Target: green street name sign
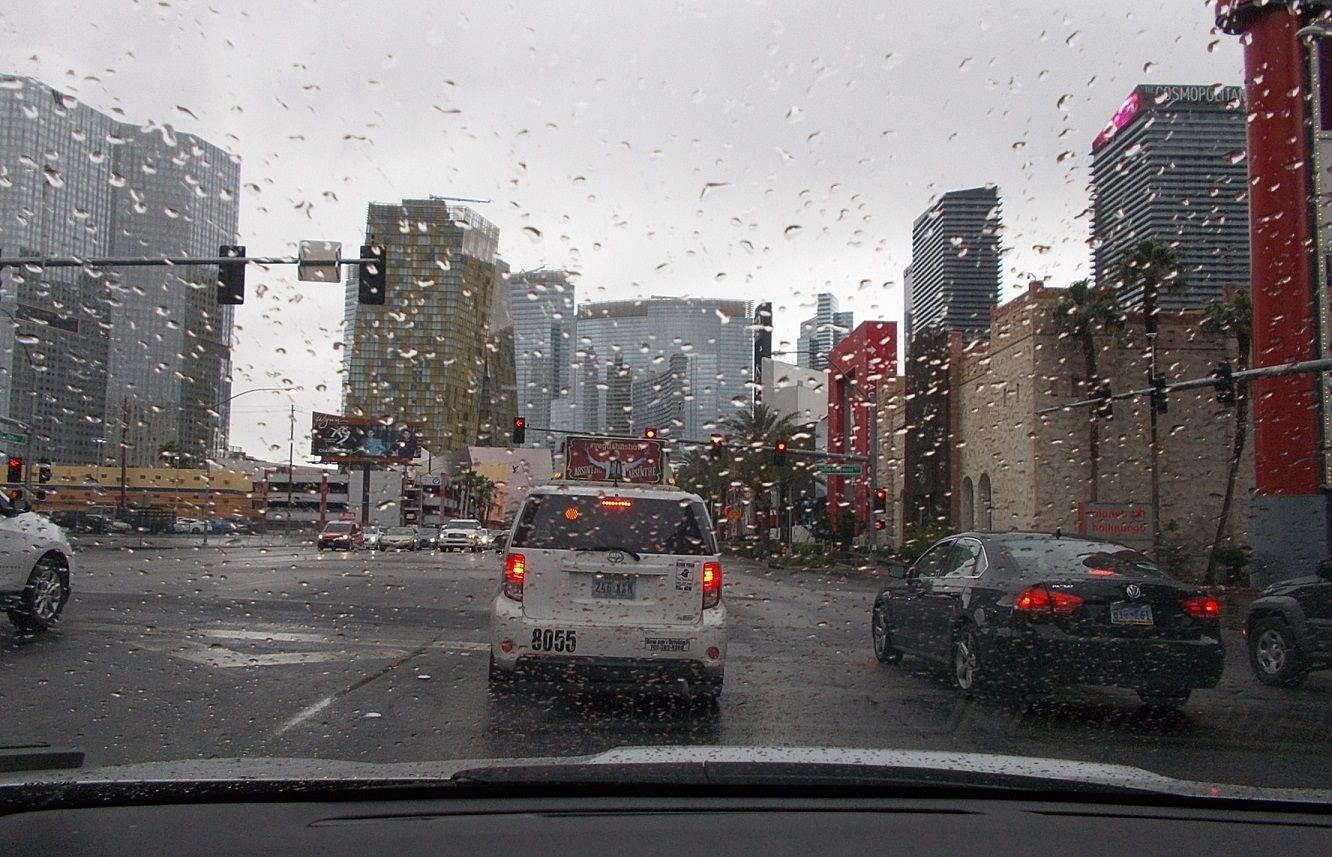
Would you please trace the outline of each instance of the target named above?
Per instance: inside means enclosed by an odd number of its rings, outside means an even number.
[[[26,435],[0,431],[0,442],[5,442],[17,444],[26,444],[28,439]]]
[[[819,468],[819,472],[823,474],[846,475],[860,475],[862,471],[860,465],[850,464],[845,464],[841,465],[824,465]]]

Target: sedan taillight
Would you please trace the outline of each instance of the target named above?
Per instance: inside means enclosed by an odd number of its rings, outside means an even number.
[[[1193,618],[1197,620],[1214,620],[1219,619],[1220,615],[1219,603],[1216,598],[1209,596],[1198,596],[1181,601],[1181,607]]]
[[[1084,599],[1075,594],[1061,591],[1051,591],[1042,586],[1033,586],[1019,593],[1014,600],[1014,612],[1036,615],[1070,615],[1083,605]]]
[[[501,590],[503,595],[515,601],[523,602],[523,595],[525,572],[525,557],[521,554],[509,553],[506,557],[504,576]]]
[[[716,607],[720,602],[722,579],[722,571],[720,563],[708,561],[703,563],[702,574],[703,598],[702,607],[707,608]]]

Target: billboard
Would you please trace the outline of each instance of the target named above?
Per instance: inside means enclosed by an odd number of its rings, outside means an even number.
[[[569,436],[565,442],[565,479],[571,481],[621,482],[636,484],[665,484],[665,457],[662,442],[657,440],[580,436]]]
[[[366,418],[347,417],[317,412],[313,414],[311,436],[311,453],[325,461],[382,464],[409,462],[417,457],[420,449],[418,424],[395,423]]]

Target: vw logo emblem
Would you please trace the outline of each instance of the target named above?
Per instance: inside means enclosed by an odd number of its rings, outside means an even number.
[[[1137,584],[1128,584],[1125,589],[1126,596],[1132,599],[1136,599],[1142,597],[1142,592],[1141,587]]]
[[[624,561],[624,554],[620,551],[616,550],[608,553],[607,560],[612,564],[622,564]]]

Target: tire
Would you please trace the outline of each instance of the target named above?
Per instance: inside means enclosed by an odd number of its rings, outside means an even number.
[[[1306,660],[1290,627],[1281,618],[1265,617],[1255,622],[1248,635],[1248,647],[1252,669],[1259,681],[1269,686],[1284,687],[1297,687],[1304,683],[1309,671]]]
[[[69,598],[69,574],[65,562],[57,554],[46,554],[37,561],[22,592],[18,606],[8,611],[9,619],[20,632],[33,633],[44,632],[57,623]]]
[[[1189,701],[1191,694],[1191,689],[1185,688],[1139,688],[1137,693],[1141,701],[1145,704],[1158,707],[1176,709],[1181,707]]]
[[[956,632],[953,640],[950,675],[953,686],[965,697],[970,697],[986,689],[989,677],[985,673],[979,651],[978,638],[974,630],[968,627],[963,627]]]
[[[888,625],[888,615],[882,603],[876,603],[872,611],[871,628],[871,634],[874,651],[877,660],[881,663],[897,664],[902,660],[902,653],[892,648],[891,641],[891,631]]]

